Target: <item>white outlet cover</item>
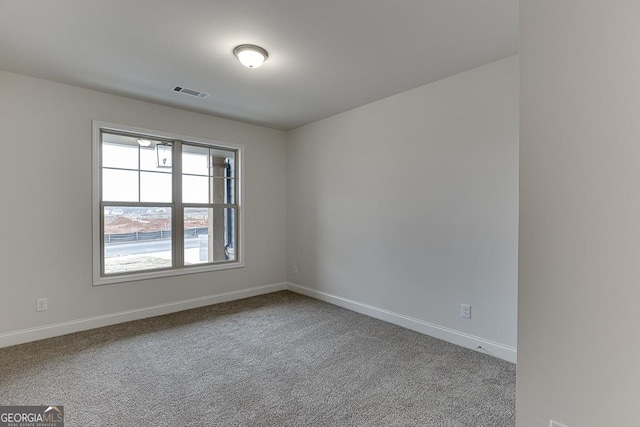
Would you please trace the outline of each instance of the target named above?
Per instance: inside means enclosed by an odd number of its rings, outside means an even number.
[[[36,311],[47,311],[48,309],[48,299],[46,298],[38,298],[36,301]]]
[[[461,317],[470,319],[471,317],[471,305],[467,304],[461,304]]]
[[[550,427],[568,427],[566,425],[553,420],[550,420]]]

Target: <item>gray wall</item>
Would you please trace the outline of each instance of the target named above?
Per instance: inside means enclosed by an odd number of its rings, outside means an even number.
[[[286,133],[254,126],[0,71],[0,127],[2,135],[2,163],[0,180],[3,184],[0,223],[0,251],[2,255],[0,311],[0,333],[69,321],[282,282],[286,281],[286,217],[285,213],[286,181]],[[91,228],[91,127],[93,119],[241,144],[245,145],[246,268],[97,287],[92,287]],[[49,297],[49,311],[35,313],[36,297]]]
[[[102,324],[125,319],[120,313],[289,281],[355,304],[367,304],[372,315],[386,314],[401,324],[474,348],[478,339],[500,352],[493,355],[515,361],[516,332],[518,181],[518,59],[517,55],[335,116],[286,133],[0,71],[0,123],[3,128],[5,165],[0,171],[7,202],[0,223],[2,253],[7,254],[3,268],[3,297],[0,301],[0,338],[21,330],[106,315]],[[95,287],[91,287],[91,123],[93,119],[241,144],[245,145],[246,268]],[[49,312],[35,313],[35,298],[49,297]],[[472,304],[472,320],[460,318],[460,303]],[[56,328],[60,333],[74,329]]]
[[[518,186],[518,60],[515,56],[313,123],[290,132],[288,148],[288,189],[287,196],[289,281],[334,296],[366,304],[441,327],[454,334],[458,331],[508,346],[516,347]],[[460,303],[471,303],[473,317],[470,321],[460,317]],[[293,265],[298,267],[298,275],[293,274]]]
[[[517,427],[548,426],[550,417],[571,427],[640,426],[640,344],[636,309],[640,294],[640,3],[634,0],[596,1],[592,0],[522,0],[521,5],[521,50],[520,253],[517,394]]]

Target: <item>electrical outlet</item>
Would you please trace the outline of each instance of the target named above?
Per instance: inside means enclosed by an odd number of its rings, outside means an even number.
[[[294,275],[298,275],[298,269],[297,265],[294,265],[293,268],[293,273]]]
[[[469,319],[471,318],[471,305],[467,304],[461,304],[461,317]]]
[[[36,301],[36,310],[37,312],[46,311],[48,310],[48,299],[46,298],[38,298]]]
[[[550,420],[550,427],[569,427],[565,425],[553,420]]]

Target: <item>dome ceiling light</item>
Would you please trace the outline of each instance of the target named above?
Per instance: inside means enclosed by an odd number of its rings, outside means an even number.
[[[247,44],[243,44],[238,46],[234,48],[233,52],[240,62],[244,66],[251,69],[260,67],[263,63],[268,57],[267,51],[259,46]]]

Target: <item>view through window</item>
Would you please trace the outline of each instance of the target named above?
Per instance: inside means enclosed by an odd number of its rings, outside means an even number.
[[[113,277],[148,272],[173,271],[196,266],[212,266],[237,262],[239,204],[236,198],[238,182],[237,171],[239,149],[197,142],[158,138],[147,135],[100,129],[100,195],[99,199],[100,225],[100,277]]]

